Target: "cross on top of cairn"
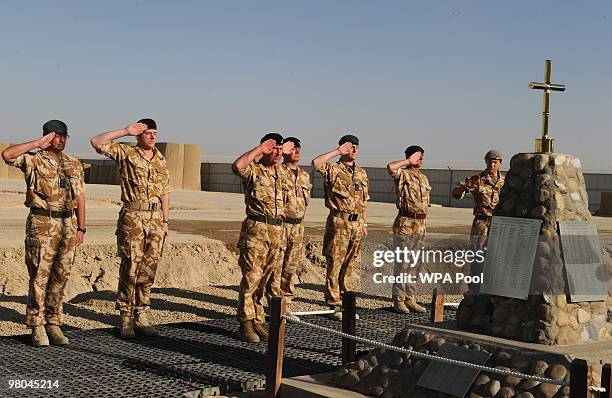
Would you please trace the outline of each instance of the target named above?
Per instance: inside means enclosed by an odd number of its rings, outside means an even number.
[[[529,88],[534,89],[539,89],[544,90],[542,120],[542,138],[536,139],[536,152],[554,152],[553,147],[554,140],[548,136],[550,92],[553,91],[565,91],[565,85],[551,83],[552,64],[552,60],[545,60],[545,83],[531,82],[529,84]]]

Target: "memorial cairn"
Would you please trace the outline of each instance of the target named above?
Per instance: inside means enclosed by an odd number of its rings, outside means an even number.
[[[612,339],[612,324],[608,317],[608,308],[612,309],[607,283],[611,271],[609,257],[602,252],[588,206],[587,193],[579,159],[571,155],[553,153],[553,139],[548,136],[549,96],[551,91],[565,91],[565,86],[551,83],[551,61],[546,60],[545,83],[531,83],[529,88],[544,89],[544,107],[541,139],[536,139],[536,153],[519,153],[512,158],[490,232],[484,269],[484,284],[466,294],[458,309],[456,323],[441,328],[409,326],[394,337],[392,345],[419,352],[473,363],[514,373],[501,374],[435,361],[416,355],[378,348],[334,373],[332,379],[337,385],[370,395],[385,397],[442,397],[449,396],[477,398],[494,397],[546,398],[570,396],[569,377],[571,360],[575,358],[593,360],[595,350],[577,350],[575,346]],[[601,365],[597,359],[589,362],[589,385],[599,385]],[[598,355],[609,363],[611,356],[601,354],[607,350],[612,351],[612,342],[610,347],[598,347]],[[556,384],[523,376],[537,376],[561,382]]]

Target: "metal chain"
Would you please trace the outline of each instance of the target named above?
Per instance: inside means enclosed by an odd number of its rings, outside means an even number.
[[[286,314],[282,317],[291,322],[304,325],[315,329],[329,333],[361,343],[372,346],[382,348],[401,353],[407,354],[426,359],[447,363],[496,374],[507,376],[514,376],[522,379],[533,380],[543,383],[553,384],[563,386],[570,386],[569,382],[562,380],[558,380],[537,376],[524,374],[519,372],[488,367],[471,363],[424,353],[411,350],[375,341],[341,332],[333,329],[303,321],[298,318],[293,317],[289,314]],[[606,389],[598,386],[589,386],[589,391],[600,392],[606,392]]]
[[[288,313],[288,315],[293,316],[297,316],[318,315],[327,315],[331,314],[344,312],[344,309],[332,309],[328,310],[319,310],[309,311],[293,312],[293,311]]]

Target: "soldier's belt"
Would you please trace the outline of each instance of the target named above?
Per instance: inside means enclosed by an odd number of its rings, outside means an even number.
[[[357,221],[361,218],[361,214],[355,214],[347,213],[335,210],[332,210],[331,213],[334,217],[341,218],[347,221]]]
[[[400,213],[399,214],[404,217],[412,218],[417,219],[424,219],[426,218],[426,214],[424,213],[416,213],[404,211],[400,211]]]
[[[267,217],[263,215],[255,214],[249,214],[248,213],[247,218],[255,221],[262,222],[272,225],[282,225],[283,223],[283,219],[281,218],[277,218]]]
[[[68,218],[72,217],[73,213],[73,210],[70,210],[58,211],[42,209],[43,208],[32,207],[30,210],[31,214],[50,217],[51,218],[62,218],[60,219]]]
[[[482,215],[475,215],[474,218],[480,220],[487,220],[491,218],[492,218],[492,216]]]
[[[161,210],[161,205],[160,203],[138,202],[123,202],[123,208],[132,210],[151,211]]]
[[[296,218],[286,217],[284,220],[285,223],[290,224],[297,225],[301,223],[303,219],[303,217],[299,218]]]

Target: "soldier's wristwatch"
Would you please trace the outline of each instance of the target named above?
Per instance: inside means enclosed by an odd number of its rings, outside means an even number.
[[[85,227],[81,228],[79,227],[78,226],[77,231],[83,232],[81,233],[86,233],[86,229]]]

